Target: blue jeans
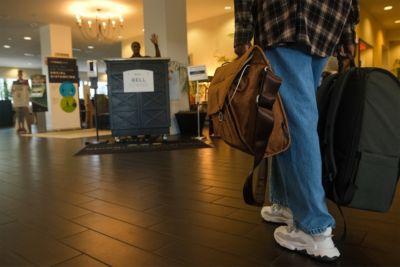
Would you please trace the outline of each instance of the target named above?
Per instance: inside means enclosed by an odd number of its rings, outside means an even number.
[[[317,131],[318,113],[316,102],[316,89],[320,81],[321,74],[327,58],[310,55],[299,47],[279,47],[266,50],[266,55],[274,71],[283,81],[279,90],[285,109],[288,120],[292,143],[288,150],[274,157],[272,161],[272,174],[270,180],[270,201],[290,208],[293,214],[295,226],[304,232],[310,234],[317,234],[325,231],[327,227],[334,227],[335,221],[328,211],[321,177],[322,167],[318,135]]]

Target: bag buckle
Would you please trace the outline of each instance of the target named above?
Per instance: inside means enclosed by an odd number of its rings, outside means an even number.
[[[220,122],[222,122],[224,118],[224,116],[222,112],[220,111],[218,115],[218,118]]]

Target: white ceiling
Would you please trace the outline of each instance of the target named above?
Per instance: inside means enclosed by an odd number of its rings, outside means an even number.
[[[69,9],[70,5],[79,0],[1,0],[0,5],[0,67],[31,68],[41,68],[40,55],[40,43],[39,28],[50,23],[71,26],[72,32],[73,48],[81,51],[74,51],[74,57],[78,58],[79,69],[84,71],[86,59],[96,59],[120,57],[121,51],[120,43],[89,42],[83,39],[80,34],[75,23],[75,14]],[[400,29],[400,24],[394,24],[393,21],[400,18],[400,0],[361,0],[361,4],[366,8],[388,29]],[[224,7],[228,5],[233,6],[233,0],[187,0],[187,19],[188,23],[223,14],[227,12],[234,12],[224,10]],[[143,24],[143,18],[142,14],[143,4],[142,0],[107,0],[110,2],[121,4],[127,13],[124,17],[124,29],[121,35],[125,38],[131,38],[142,34]],[[389,12],[383,12],[383,5],[391,4],[394,8]],[[32,41],[24,41],[23,36],[32,36]],[[94,50],[88,50],[88,45],[96,46]],[[12,47],[8,49],[2,47],[6,44]],[[25,53],[31,54],[34,56],[24,56]],[[97,2],[106,0],[97,0]]]

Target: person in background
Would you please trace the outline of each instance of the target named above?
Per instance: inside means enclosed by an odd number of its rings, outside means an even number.
[[[17,118],[17,133],[22,133],[26,132],[25,125],[25,121],[28,128],[28,132],[31,133],[31,117],[29,109],[30,97],[30,88],[28,80],[23,79],[23,71],[18,69],[18,79],[12,83],[11,93],[13,101],[13,106],[15,110]]]
[[[135,41],[136,42],[132,42],[131,47],[133,53],[131,57],[132,58],[143,57],[140,53],[141,47],[140,43]],[[161,54],[159,49],[158,40],[158,35],[154,34],[152,34],[150,39],[154,46],[156,54],[155,53],[155,57],[161,57]],[[147,55],[146,57],[148,57]]]
[[[288,249],[301,252],[318,259],[328,261],[336,260],[340,254],[332,239],[332,229],[336,222],[327,209],[325,194],[322,184],[322,167],[318,135],[317,131],[318,115],[316,100],[316,91],[327,58],[334,53],[338,46],[342,46],[348,54],[354,55],[355,27],[359,20],[359,9],[358,0],[337,0],[333,1],[301,0],[296,1],[282,0],[263,1],[259,0],[235,0],[235,37],[234,46],[236,54],[241,55],[251,46],[251,41],[254,36],[254,44],[262,47],[274,71],[283,81],[279,90],[287,115],[292,141],[289,149],[273,158],[270,182],[270,199],[273,206],[264,206],[261,211],[262,218],[270,222],[287,224],[274,229],[274,238],[279,245]]]
[[[85,124],[87,129],[92,128],[93,128],[93,111],[94,109],[93,104],[91,100],[90,91],[90,86],[86,84],[86,85],[83,86],[84,92],[84,97],[85,113]]]

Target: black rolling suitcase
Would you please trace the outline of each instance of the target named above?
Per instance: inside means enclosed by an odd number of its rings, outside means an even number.
[[[353,68],[340,74],[334,74],[324,79],[317,93],[317,99],[320,118],[318,125],[323,165],[323,183],[327,197],[338,205],[361,209],[384,212],[390,208],[395,192],[400,173],[400,82],[396,77],[386,70],[377,68]]]

